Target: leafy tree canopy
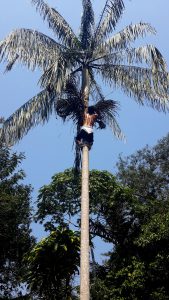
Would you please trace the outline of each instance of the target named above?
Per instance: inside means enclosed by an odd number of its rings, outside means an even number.
[[[144,149],[137,152],[137,157],[133,156],[127,160],[131,159],[132,164],[123,164],[123,173],[119,170],[119,177],[120,183],[110,172],[93,170],[90,173],[90,229],[91,237],[98,236],[113,245],[113,250],[108,254],[106,262],[101,266],[95,264],[92,266],[91,299],[117,299],[121,300],[128,299],[138,300],[143,299],[168,299],[169,259],[168,251],[169,243],[169,218],[168,183],[167,179],[168,173],[168,158],[167,154],[168,144],[168,136],[155,145],[152,149],[148,146]],[[79,223],[80,199],[80,177],[74,177],[72,170],[70,169],[64,172],[54,175],[50,184],[41,188],[38,198],[38,205],[37,220],[41,221],[47,229],[55,228],[56,224],[69,225],[72,221],[77,227]],[[150,188],[154,186],[156,193],[150,193]],[[127,185],[127,179],[132,184]],[[138,162],[134,168],[134,161]],[[131,166],[132,173],[128,172]],[[125,186],[121,184],[124,182]]]
[[[143,197],[160,198],[164,199],[168,198],[169,186],[169,133],[167,136],[158,141],[158,143],[153,147],[146,146],[146,147],[138,151],[132,155],[125,158],[120,157],[117,164],[118,170],[117,175],[121,183],[130,187],[138,194]]]
[[[113,251],[109,253],[109,258],[103,266],[98,266],[93,275],[92,288],[92,299],[120,299],[118,300],[129,299],[137,300],[144,299],[148,299],[152,300],[157,299],[169,300],[168,278],[169,280],[169,256],[168,252],[169,242],[169,208],[168,177],[169,168],[168,159],[168,135],[162,139],[153,148],[147,147],[126,158],[120,158],[118,165],[118,177],[125,186],[131,189],[135,202],[130,201],[131,211],[128,211],[128,218],[130,218],[132,213],[132,221],[129,225],[128,232],[125,232],[124,239],[118,242]],[[121,228],[118,226],[117,231],[121,232]]]
[[[22,282],[21,277],[25,270],[25,266],[22,262],[24,254],[29,250],[32,245],[34,240],[31,234],[30,226],[31,218],[30,201],[32,187],[21,183],[25,176],[23,171],[17,169],[24,157],[23,154],[19,154],[15,153],[11,154],[9,150],[1,145],[0,148],[0,246],[0,296],[5,297],[9,297],[14,293],[20,295],[19,287]]]
[[[25,258],[28,265],[28,272],[26,275],[26,281],[28,282],[31,292],[37,294],[40,298],[45,299],[53,300],[58,299],[75,299],[71,286],[71,281],[74,275],[78,273],[78,269],[80,261],[80,242],[79,233],[73,232],[72,230],[60,228],[55,229],[57,230],[51,232],[49,236],[40,241],[31,251]]]
[[[128,219],[127,221],[128,210],[132,210],[127,206],[131,206],[129,202],[136,202],[130,190],[120,185],[112,174],[106,171],[102,171],[92,170],[90,173],[90,182],[89,186],[90,194],[90,226],[91,234],[100,236],[110,242],[115,241],[114,236],[120,238],[121,233],[116,231],[117,224],[121,224],[123,226],[123,230],[127,230]],[[72,216],[77,218],[73,218],[73,222],[77,227],[79,224],[80,200],[80,190],[81,184],[80,175],[75,177],[72,169],[67,169],[66,171],[54,175],[50,184],[43,186],[40,190],[37,203],[38,209],[36,219],[44,224],[46,230],[51,230],[55,228],[56,224],[62,225],[69,224],[72,220]],[[114,215],[112,218],[112,211]]]

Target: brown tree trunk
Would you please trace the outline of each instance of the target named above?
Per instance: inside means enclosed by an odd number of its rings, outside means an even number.
[[[87,146],[84,146],[82,152],[82,181],[81,204],[81,245],[80,266],[80,300],[89,300],[89,245],[89,150]],[[82,92],[85,109],[88,107],[89,93],[89,85],[88,70],[84,67],[82,74]]]

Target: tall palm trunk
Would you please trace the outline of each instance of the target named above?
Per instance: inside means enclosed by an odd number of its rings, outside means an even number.
[[[89,150],[87,146],[83,146],[82,155],[82,181],[81,204],[81,246],[80,271],[80,300],[89,300]],[[88,69],[84,67],[82,74],[82,92],[85,109],[87,109],[88,105],[89,95],[89,82]]]

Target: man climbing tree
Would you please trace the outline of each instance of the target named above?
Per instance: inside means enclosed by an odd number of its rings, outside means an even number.
[[[93,137],[93,126],[98,116],[98,114],[97,114],[94,106],[89,106],[87,110],[88,111],[84,113],[83,122],[81,129],[79,133],[76,138],[76,141],[79,146],[82,147],[85,145],[90,149],[92,145],[94,140]]]

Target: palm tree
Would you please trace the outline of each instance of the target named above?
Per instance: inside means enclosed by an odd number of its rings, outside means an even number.
[[[65,99],[70,100],[69,94],[66,90],[66,83],[73,80],[80,85],[80,94],[83,105],[83,111],[87,109],[89,102],[89,96],[93,90],[97,95],[98,101],[106,101],[97,82],[97,77],[101,76],[105,84],[109,84],[111,89],[120,88],[128,95],[132,97],[141,105],[147,104],[153,108],[164,111],[168,109],[168,85],[166,67],[165,61],[157,48],[152,45],[147,45],[136,48],[132,47],[132,43],[139,37],[144,37],[147,33],[155,34],[155,29],[149,24],[141,22],[137,24],[128,26],[124,29],[112,35],[124,11],[124,4],[123,0],[108,0],[106,1],[99,20],[95,27],[94,13],[91,0],[82,0],[83,11],[81,21],[80,33],[77,37],[72,29],[62,16],[54,8],[50,8],[43,0],[31,0],[31,1],[57,37],[57,41],[35,30],[23,29],[15,30],[0,43],[0,56],[1,60],[5,59],[7,63],[6,71],[11,70],[13,66],[16,62],[20,62],[32,70],[38,67],[42,70],[42,75],[39,81],[42,91],[16,111],[13,115],[6,120],[1,131],[1,135],[6,143],[14,143],[21,139],[30,129],[36,125],[47,121],[52,113],[59,111],[57,101]],[[81,299],[85,300],[89,299],[89,191],[88,187],[89,175],[89,168],[88,163],[89,149],[85,145],[82,150],[82,194],[81,199],[82,203],[81,212]],[[76,107],[74,107],[75,110],[71,116],[75,115]]]

